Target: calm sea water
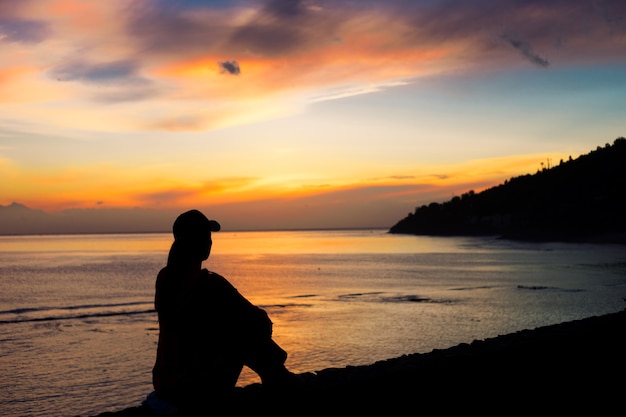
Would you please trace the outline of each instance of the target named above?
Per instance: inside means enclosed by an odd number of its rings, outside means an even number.
[[[384,230],[353,231],[223,232],[214,234],[213,254],[205,266],[226,276],[245,296],[268,311],[274,323],[275,338],[290,354],[287,364],[295,373],[366,364],[406,354],[425,352],[526,329],[619,311],[626,306],[626,247],[617,245],[537,244],[504,241],[491,238],[442,238],[390,235]],[[88,416],[138,405],[151,390],[151,374],[159,326],[153,308],[154,278],[165,261],[172,238],[167,234],[120,235],[0,236],[0,415],[5,416]],[[238,385],[258,382],[256,375],[245,369]]]

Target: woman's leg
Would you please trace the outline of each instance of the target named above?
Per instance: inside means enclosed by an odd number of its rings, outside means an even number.
[[[264,386],[283,386],[290,383],[293,375],[285,366],[285,362],[287,358],[287,352],[283,349],[271,339],[266,339],[254,345],[245,355],[245,365],[258,374]]]

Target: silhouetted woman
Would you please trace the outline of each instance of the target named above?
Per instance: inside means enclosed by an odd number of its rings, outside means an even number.
[[[255,306],[239,293],[223,276],[202,268],[202,262],[208,259],[212,245],[211,232],[220,231],[220,224],[216,221],[207,219],[199,210],[191,210],[180,215],[173,224],[174,241],[169,252],[167,264],[158,274],[156,281],[155,304],[160,328],[156,360],[153,370],[153,381],[156,397],[170,404],[175,404],[179,411],[192,411],[207,403],[226,398],[233,391],[244,365],[256,372],[261,379],[262,386],[280,386],[289,384],[294,375],[285,368],[287,353],[272,340],[272,323],[265,311]]]

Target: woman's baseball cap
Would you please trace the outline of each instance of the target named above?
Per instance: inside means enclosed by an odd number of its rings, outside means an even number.
[[[217,221],[208,219],[205,215],[198,210],[194,209],[180,214],[176,219],[173,225],[174,240],[183,240],[201,238],[205,237],[212,232],[220,231],[221,226]]]

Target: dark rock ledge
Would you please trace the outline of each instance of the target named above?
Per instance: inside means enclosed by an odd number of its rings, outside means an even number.
[[[530,412],[544,415],[548,413],[589,412],[598,416],[624,409],[626,362],[626,310],[615,313],[528,330],[421,354],[407,355],[363,366],[324,369],[314,374],[303,375],[303,384],[288,391],[264,392],[259,383],[238,389],[233,401],[216,409],[209,408],[198,415],[240,415],[244,413],[269,413],[275,415],[300,415],[369,412],[383,412],[387,415],[435,413],[445,415],[452,413],[470,413],[509,415]],[[115,412],[105,412],[95,417],[146,417],[152,415],[143,407],[139,406]]]

